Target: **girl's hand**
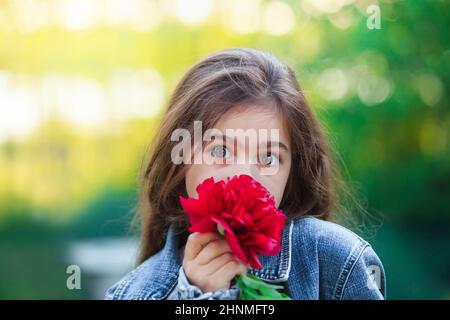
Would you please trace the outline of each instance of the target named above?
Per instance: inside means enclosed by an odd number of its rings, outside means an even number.
[[[222,289],[229,289],[231,281],[236,275],[246,273],[247,271],[247,266],[235,257],[230,248],[227,241],[218,234],[212,232],[204,233],[194,232],[189,236],[187,241],[182,265],[186,275],[190,283],[197,286],[204,292],[212,292]]]

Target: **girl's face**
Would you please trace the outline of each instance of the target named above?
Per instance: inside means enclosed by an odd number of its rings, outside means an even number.
[[[282,115],[272,107],[263,107],[253,104],[241,105],[235,106],[222,116],[213,128],[228,136],[221,139],[212,139],[206,142],[202,152],[203,160],[201,164],[196,163],[189,165],[186,174],[186,188],[189,197],[197,197],[196,186],[207,178],[213,177],[215,181],[224,180],[235,175],[246,174],[252,177],[266,187],[274,197],[278,207],[280,203],[288,178],[291,166],[291,154],[290,137],[284,128]],[[250,143],[250,137],[252,133],[256,134],[257,139],[256,143]],[[278,131],[278,138],[271,135],[274,129]],[[267,132],[267,138],[259,134],[260,130]],[[233,135],[227,135],[227,129],[232,130]],[[267,145],[266,141],[272,141],[271,145]]]

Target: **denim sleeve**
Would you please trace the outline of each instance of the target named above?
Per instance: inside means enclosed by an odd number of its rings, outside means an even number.
[[[386,278],[383,266],[379,258],[371,246],[367,245],[362,251],[360,256],[355,262],[352,269],[348,275],[347,280],[342,293],[342,299],[347,300],[347,299],[370,300],[381,300],[386,299]]]
[[[179,270],[179,274],[178,283],[175,289],[172,294],[168,298],[168,300],[172,299],[185,300],[239,300],[241,296],[241,292],[240,289],[236,283],[232,283],[229,289],[223,289],[212,292],[204,292],[198,287],[190,283],[185,274],[183,267],[181,266]]]

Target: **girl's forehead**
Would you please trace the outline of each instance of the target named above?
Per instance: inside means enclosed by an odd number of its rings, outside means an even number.
[[[272,106],[256,104],[246,104],[244,105],[238,105],[233,107],[222,115],[213,127],[224,132],[228,129],[256,130],[257,132],[262,129],[270,130],[275,129],[279,131],[280,140],[286,142],[284,143],[289,144],[290,140],[285,120],[282,113],[276,108]]]

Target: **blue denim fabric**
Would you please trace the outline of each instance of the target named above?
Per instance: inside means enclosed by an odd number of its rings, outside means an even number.
[[[370,244],[351,231],[337,224],[307,216],[295,219],[287,219],[282,236],[282,243],[280,253],[274,256],[259,255],[263,268],[259,269],[248,268],[250,273],[269,283],[284,284],[285,292],[294,300],[317,299],[386,299],[386,278],[382,263]],[[170,225],[164,247],[124,277],[117,283],[107,290],[105,299],[215,299],[240,299],[240,289],[233,283],[229,289],[203,293],[198,287],[189,283],[182,268],[178,250],[179,244],[172,225]]]

